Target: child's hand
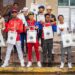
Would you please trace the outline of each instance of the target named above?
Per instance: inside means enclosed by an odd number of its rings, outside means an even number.
[[[38,29],[38,26],[36,26],[35,29]]]
[[[40,21],[41,25],[42,24],[46,23],[44,21]]]

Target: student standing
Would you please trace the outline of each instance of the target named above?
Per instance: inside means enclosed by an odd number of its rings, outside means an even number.
[[[48,5],[46,8],[47,13],[50,15],[50,21],[52,26],[53,32],[53,33],[57,31],[56,18],[54,14],[52,13],[53,9],[52,6]],[[54,62],[54,49],[52,49],[52,59]]]
[[[62,38],[61,41],[61,63],[60,68],[64,68],[65,63],[64,59],[65,55],[65,52],[67,52],[68,58],[68,67],[71,68],[72,68],[71,53],[71,46],[67,47],[64,48],[63,45]],[[58,18],[59,22],[57,28],[57,33],[62,36],[63,35],[67,33],[69,28],[67,24],[67,23],[64,22],[64,16],[63,15],[59,15]],[[64,37],[64,39],[65,39],[65,38]]]
[[[39,45],[39,43],[36,35],[35,39],[36,37],[36,42],[35,43],[29,42],[27,42],[28,54],[28,62],[27,67],[31,67],[32,65],[32,49],[34,46],[35,54],[36,52],[37,65],[39,67],[41,67],[40,56],[39,49],[38,51]],[[29,13],[28,15],[29,19],[27,22],[28,22],[28,26],[27,29],[32,30],[30,31],[36,30],[36,33],[38,28],[39,27],[35,26],[35,22],[36,22],[34,19],[34,13],[30,12]],[[34,35],[36,34],[31,34]],[[28,34],[27,35],[28,37]],[[28,38],[27,37],[27,39],[28,39]]]
[[[12,12],[12,14],[13,18],[9,21],[8,26],[8,33],[11,32],[13,33],[14,31],[17,35],[16,40],[16,45],[15,43],[17,50],[19,59],[22,67],[26,66],[24,64],[23,54],[21,48],[20,35],[21,32],[22,34],[23,30],[23,26],[22,19],[21,21],[18,17],[17,19],[17,10],[13,9]],[[1,66],[4,67],[5,67],[9,65],[10,56],[14,45],[9,43],[8,42],[6,54],[4,62],[5,63]],[[8,34],[8,36],[9,36],[9,35]]]
[[[36,21],[37,21],[36,25],[38,25],[39,29],[38,30],[39,34],[38,32],[38,38],[40,42],[41,42],[41,46],[42,46],[42,37],[41,39],[42,33],[42,24],[44,23],[45,19],[44,15],[45,7],[44,5],[40,5],[38,8],[38,10],[39,10],[37,15],[36,16]],[[40,41],[40,40],[41,40],[41,41]]]
[[[22,20],[23,24],[23,33],[21,33],[21,47],[24,54],[25,56],[26,52],[24,49],[26,48],[24,46],[26,42],[26,37],[25,26],[27,26],[27,21],[28,17],[27,19],[28,13],[28,9],[29,8],[25,7],[20,11],[22,12],[18,14],[18,18],[19,18]]]
[[[51,28],[51,31],[50,29],[48,30],[52,32],[51,35],[52,33],[52,37],[50,37],[47,39],[44,38],[45,34],[44,33],[44,29],[42,33],[43,45],[43,66],[46,66],[48,62],[48,66],[52,66],[52,54],[53,42],[53,33],[52,26],[50,20],[50,15],[49,14],[45,14],[45,23],[43,25],[43,29],[44,27]],[[47,37],[47,36],[46,35],[46,37]],[[48,60],[47,61],[47,59],[48,59]]]

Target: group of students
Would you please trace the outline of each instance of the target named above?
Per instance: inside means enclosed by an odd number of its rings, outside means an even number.
[[[13,44],[12,44],[8,42],[7,43],[7,47],[5,59],[3,65],[0,67],[5,67],[9,65],[10,56],[13,48],[15,44],[16,48],[16,51],[17,49],[19,59],[22,67],[24,67],[25,66],[24,61],[23,54],[24,50],[24,46],[26,42],[26,47],[28,58],[28,62],[27,67],[31,67],[32,65],[32,54],[33,46],[36,54],[37,64],[38,67],[46,66],[47,62],[48,64],[48,66],[52,66],[52,54],[53,44],[53,40],[54,32],[58,32],[56,33],[61,36],[62,35],[67,32],[69,27],[68,26],[64,21],[64,17],[63,15],[59,15],[58,17],[58,21],[59,21],[58,25],[56,25],[56,19],[55,15],[54,15],[50,12],[52,12],[52,7],[48,5],[46,8],[47,12],[45,13],[44,14],[45,8],[43,5],[41,5],[38,7],[39,11],[37,15],[30,11],[29,11],[27,7],[24,7],[19,13],[17,9],[16,6],[17,8],[17,3],[14,3],[14,6],[15,8],[12,9],[10,13],[12,16],[12,17],[9,21],[8,23],[7,21],[7,26],[5,26],[4,22],[5,22],[3,18],[0,13],[0,27],[1,33],[3,30],[7,32],[5,33],[8,33],[8,37],[7,37],[8,39],[11,34],[16,34],[13,37],[15,38],[16,36],[16,42]],[[71,68],[72,68],[71,55],[71,47],[69,47],[63,48],[62,41],[61,39],[61,63],[60,68],[63,68],[65,63],[64,58],[66,49],[68,53],[68,67]],[[43,57],[43,63],[41,63],[40,56],[39,48],[40,44],[39,45],[41,39],[41,41],[42,53],[43,54],[42,59]],[[31,39],[35,38],[34,39],[34,40]],[[1,47],[0,49],[1,51]]]

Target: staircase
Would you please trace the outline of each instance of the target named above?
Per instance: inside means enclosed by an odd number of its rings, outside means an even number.
[[[45,67],[41,68],[34,67],[30,68],[14,67],[10,68],[12,67],[8,67],[6,68],[0,68],[0,75],[75,75],[75,67],[72,68],[74,69],[69,70],[68,68],[60,69],[56,67],[49,68],[47,67],[43,68]]]

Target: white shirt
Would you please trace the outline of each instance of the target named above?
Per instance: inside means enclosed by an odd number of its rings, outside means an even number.
[[[27,23],[23,13],[19,13],[17,16],[18,18],[22,20],[23,24],[25,24],[26,27],[27,25]]]
[[[41,21],[45,22],[45,18],[44,14],[40,14],[38,15],[37,16],[37,21]]]
[[[63,23],[63,24],[58,23],[57,28],[57,34],[61,34],[61,35],[69,32],[68,31],[67,29],[69,28],[69,25],[67,23]],[[62,28],[63,28],[63,31],[59,30]]]
[[[58,23],[57,28],[57,34],[59,35],[60,33],[60,41],[62,41],[62,35],[68,33],[67,27],[68,29],[69,27],[69,26],[67,23],[63,23],[63,24]],[[60,28],[63,28],[63,31],[60,30]]]

